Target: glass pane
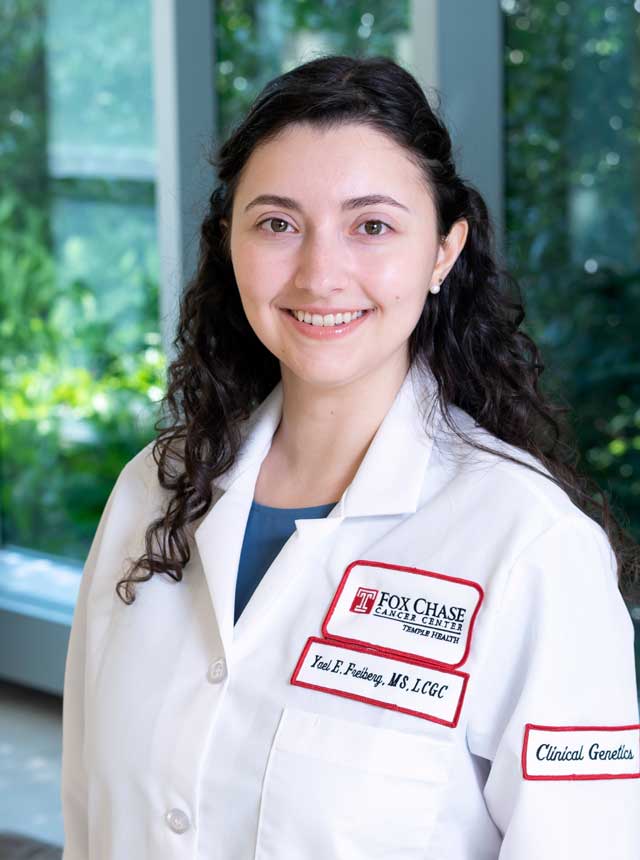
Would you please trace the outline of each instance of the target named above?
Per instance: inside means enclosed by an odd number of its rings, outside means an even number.
[[[410,63],[410,15],[409,0],[391,3],[386,0],[357,0],[347,3],[331,0],[220,0],[216,4],[216,38],[218,113],[221,136],[226,137],[232,126],[242,115],[264,84],[273,77],[321,54],[327,52],[354,55],[383,54],[403,63]]]
[[[107,497],[123,464],[154,436],[153,424],[164,383],[164,364],[159,333],[150,0],[86,0],[82,5],[66,0],[18,0],[4,4],[1,24],[5,58],[0,99],[2,190],[0,194],[0,391],[2,506],[2,543],[84,559]]]
[[[46,4],[45,51],[49,152],[56,173],[121,176],[126,175],[152,180],[154,172],[154,146],[150,21],[151,11],[149,0],[134,0],[125,4],[116,0],[87,0],[80,4],[65,0],[49,0]]]

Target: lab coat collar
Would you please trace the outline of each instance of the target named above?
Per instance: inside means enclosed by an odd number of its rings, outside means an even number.
[[[409,370],[391,406],[380,425],[351,483],[330,515],[345,517],[392,515],[413,512],[417,509],[425,471],[433,442],[433,435],[441,415],[437,395],[437,384],[430,369],[417,370],[413,365]],[[239,490],[249,483],[254,487],[259,471],[281,419],[283,403],[283,388],[281,380],[247,420],[239,453],[233,466],[214,483],[222,491]]]

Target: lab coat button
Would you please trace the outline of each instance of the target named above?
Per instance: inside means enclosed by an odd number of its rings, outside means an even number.
[[[173,808],[166,813],[165,818],[167,823],[171,830],[178,834],[182,834],[188,830],[190,826],[190,820],[187,814],[182,810],[177,808]]]
[[[226,677],[226,668],[224,659],[217,659],[210,664],[207,674],[208,680],[212,683],[220,683]]]

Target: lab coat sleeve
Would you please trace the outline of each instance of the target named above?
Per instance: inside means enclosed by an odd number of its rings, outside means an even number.
[[[63,693],[61,796],[65,840],[62,860],[88,860],[89,855],[88,832],[88,783],[85,765],[84,738],[86,643],[87,599],[93,580],[106,526],[112,510],[118,487],[122,477],[121,473],[109,496],[102,514],[82,572],[69,640],[65,666]]]
[[[604,530],[590,518],[568,513],[525,547],[511,566],[491,623],[488,644],[470,697],[467,741],[471,752],[491,762],[483,795],[489,812],[503,837],[499,860],[556,860],[577,857],[583,860],[637,860],[640,856],[640,782],[639,778],[536,780],[525,778],[522,760],[525,725],[568,727],[638,726],[638,712],[632,621],[618,589],[615,557]],[[588,760],[580,766],[590,771]]]

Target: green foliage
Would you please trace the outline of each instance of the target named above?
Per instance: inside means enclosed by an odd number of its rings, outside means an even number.
[[[0,331],[3,337],[0,358],[0,405],[3,529],[5,541],[61,555],[84,557],[107,496],[123,464],[152,438],[157,402],[164,390],[165,362],[156,328],[157,283],[148,279],[132,294],[143,306],[136,325],[125,326],[126,314],[102,313],[92,285],[81,281],[59,282],[55,262],[44,240],[45,220],[37,209],[21,210],[22,230],[16,233],[11,224],[19,196],[8,191],[0,204]],[[113,270],[128,269],[127,261],[115,261]]]

